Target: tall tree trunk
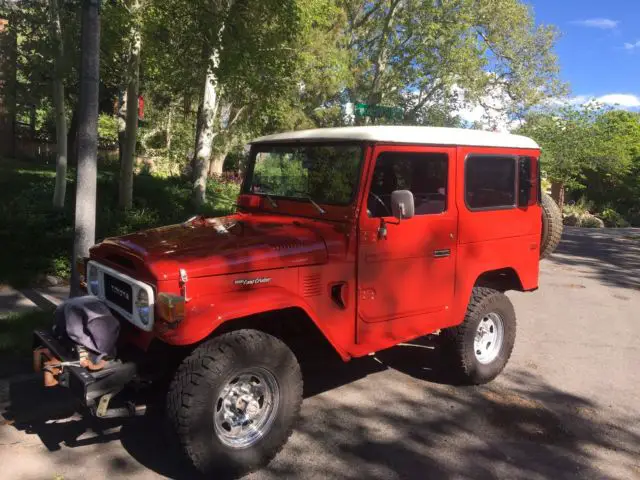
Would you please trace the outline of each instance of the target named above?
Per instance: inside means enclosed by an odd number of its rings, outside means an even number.
[[[562,212],[564,204],[565,194],[565,187],[563,182],[552,181],[551,188],[551,195],[554,200],[557,204],[561,212]]]
[[[57,153],[56,160],[56,176],[54,193],[53,198],[53,207],[59,209],[64,208],[66,188],[67,160],[67,127],[66,123],[64,91],[62,63],[64,59],[64,55],[60,17],[58,0],[50,0],[50,19],[52,35],[55,47],[53,90],[53,101],[55,112]]]
[[[128,69],[127,103],[126,118],[126,129],[124,145],[121,161],[119,200],[120,207],[127,209],[132,208],[133,186],[133,174],[138,126],[138,107],[137,103],[139,95],[139,77],[141,42],[141,30],[138,18],[140,7],[140,0],[133,0],[131,8],[131,15],[135,17],[132,29],[132,41]]]
[[[193,165],[193,202],[196,208],[200,207],[206,202],[206,186],[209,169],[209,164],[212,151],[213,140],[217,134],[215,130],[215,123],[219,107],[219,83],[217,72],[220,62],[220,47],[213,49],[209,57],[209,66],[205,79],[203,99],[199,109],[196,133],[196,141]],[[224,21],[217,32],[218,45],[222,45],[222,38],[225,28]],[[226,0],[226,8],[228,13],[235,0]]]
[[[184,94],[183,101],[183,120],[187,121],[191,112],[191,95],[189,94]]]
[[[118,159],[119,165],[122,165],[123,153],[124,153],[126,136],[126,122],[127,100],[127,94],[126,89],[122,95],[121,103],[117,111],[116,117],[117,121],[118,129]]]
[[[388,39],[393,29],[393,22],[401,0],[392,0],[378,44],[377,54],[373,64],[374,74],[368,98],[368,104],[376,104],[382,102],[382,80],[387,67],[389,54],[388,43]]]
[[[172,140],[173,112],[174,108],[173,104],[169,103],[169,109],[167,118],[166,133],[166,146],[167,152],[170,156]]]
[[[99,0],[83,0],[82,6],[81,60],[79,101],[78,110],[78,160],[76,190],[76,203],[72,265],[71,295],[76,296],[80,294],[78,273],[75,258],[88,256],[90,248],[95,242],[97,163],[97,154],[98,140],[97,125],[99,97],[100,35],[100,23]]]
[[[210,177],[214,176],[218,176],[222,174],[223,170],[224,162],[228,153],[229,149],[224,147],[219,151],[214,154],[210,163],[209,170],[209,175]]]
[[[194,157],[193,180],[193,202],[196,207],[200,207],[206,202],[206,186],[213,141],[216,135],[214,127],[218,106],[218,80],[216,75],[211,70],[206,75],[205,82],[203,100],[198,112],[198,124],[195,150]],[[211,63],[217,67],[219,58],[217,50],[211,57]]]
[[[67,140],[68,162],[72,165],[77,164],[77,141],[78,119],[78,105],[76,104],[73,110],[70,123],[68,129]]]

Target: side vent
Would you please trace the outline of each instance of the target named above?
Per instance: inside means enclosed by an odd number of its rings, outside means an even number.
[[[321,295],[322,290],[321,287],[321,277],[319,273],[310,274],[304,275],[303,280],[303,297],[312,297]]]

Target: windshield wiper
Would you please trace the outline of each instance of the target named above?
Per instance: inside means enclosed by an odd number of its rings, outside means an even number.
[[[299,193],[303,196],[297,198],[303,198],[307,200],[317,209],[320,214],[326,214],[326,210],[325,210],[317,203],[306,193],[301,191],[295,191],[295,193]]]
[[[278,208],[278,205],[274,199],[270,195],[266,193],[262,193],[263,196],[265,196],[273,208]]]
[[[269,190],[271,190],[270,188],[264,185],[259,184],[255,185],[255,186],[263,190],[259,192],[255,192],[267,198],[267,199],[273,208],[278,208],[278,205],[271,195],[264,190],[265,188]]]

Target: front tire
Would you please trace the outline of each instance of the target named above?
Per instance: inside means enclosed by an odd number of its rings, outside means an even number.
[[[444,348],[451,361],[451,366],[458,381],[465,384],[486,384],[500,374],[508,362],[514,346],[516,333],[516,318],[514,308],[507,296],[496,290],[484,287],[474,287],[472,293],[464,320],[460,325],[443,330],[442,335]]]
[[[183,451],[198,471],[205,475],[220,474],[243,474],[266,465],[285,444],[299,415],[302,399],[302,378],[300,368],[294,354],[282,341],[266,333],[254,330],[240,330],[216,337],[202,344],[181,364],[170,387],[167,402],[167,417]]]

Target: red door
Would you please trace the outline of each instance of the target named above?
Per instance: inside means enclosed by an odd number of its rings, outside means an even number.
[[[455,148],[428,147],[380,146],[373,150],[374,166],[369,175],[366,198],[359,222],[358,263],[358,320],[357,342],[364,349],[374,350],[431,332],[445,324],[453,296],[457,231],[457,212],[454,199],[455,177]],[[411,189],[415,199],[415,217],[398,222],[391,215],[390,198],[392,190]],[[386,224],[386,238],[383,230]]]

